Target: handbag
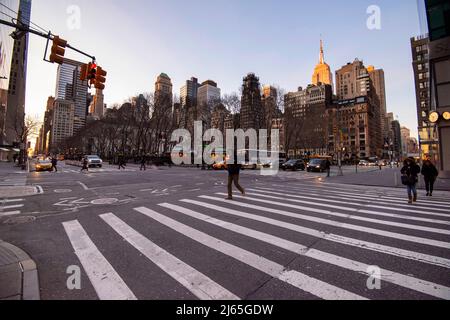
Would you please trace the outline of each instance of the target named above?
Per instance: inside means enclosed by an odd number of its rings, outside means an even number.
[[[417,183],[417,179],[413,176],[406,175],[402,175],[401,180],[402,180],[402,184],[406,186],[413,185]]]

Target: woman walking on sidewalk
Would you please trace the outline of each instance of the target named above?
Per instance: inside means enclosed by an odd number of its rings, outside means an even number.
[[[401,171],[402,177],[402,182],[407,188],[407,190],[409,201],[408,203],[411,204],[417,201],[417,190],[418,176],[421,171],[420,166],[418,166],[413,158],[409,158],[404,161],[404,166]]]
[[[438,170],[437,169],[429,159],[424,162],[422,169],[422,172],[421,172],[424,177],[425,184],[427,193],[426,196],[430,196],[431,198],[434,190],[434,185],[439,174]]]

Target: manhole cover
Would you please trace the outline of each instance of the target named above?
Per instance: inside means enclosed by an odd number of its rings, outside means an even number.
[[[15,217],[5,220],[4,224],[11,225],[27,223],[34,222],[36,219],[36,217],[32,216],[24,216],[20,217]]]
[[[109,205],[117,203],[120,200],[113,198],[107,198],[105,199],[100,199],[92,201],[91,204],[96,205]]]
[[[60,193],[59,194],[65,193],[69,193],[73,191],[69,189],[58,189],[53,191],[56,193]]]

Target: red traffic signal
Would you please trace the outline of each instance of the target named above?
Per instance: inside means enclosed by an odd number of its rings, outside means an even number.
[[[101,67],[97,67],[95,78],[95,88],[101,90],[103,90],[105,87],[106,78],[107,72],[102,69]]]
[[[63,64],[64,61],[65,49],[67,45],[67,41],[62,39],[57,36],[56,35],[53,39],[53,44],[51,50],[50,58],[50,62],[59,64]]]

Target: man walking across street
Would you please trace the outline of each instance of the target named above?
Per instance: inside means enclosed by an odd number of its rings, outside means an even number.
[[[124,169],[124,170],[126,169],[125,164],[125,159],[123,154],[122,154],[120,155],[119,156],[118,160],[119,164],[119,168],[118,168],[119,170]]]
[[[326,163],[327,178],[328,177],[332,176],[331,175],[331,163],[327,158]]]
[[[425,184],[427,193],[426,195],[428,198],[428,196],[432,197],[434,189],[434,185],[439,174],[438,170],[437,169],[429,159],[427,159],[423,164],[422,171],[423,172],[421,172],[424,177]]]
[[[418,176],[421,171],[420,167],[418,166],[413,158],[409,158],[404,161],[404,166],[401,170],[402,178],[402,182],[407,188],[409,202],[407,203],[412,204],[417,201],[417,190]]]
[[[146,171],[147,157],[145,154],[143,156],[142,154],[141,161],[140,171],[144,170],[145,171]]]
[[[53,170],[56,174],[58,171],[57,167],[58,161],[56,157],[52,157],[51,161],[52,165],[52,172]]]
[[[89,167],[87,158],[84,158],[83,160],[81,172],[85,171],[89,172]]]

